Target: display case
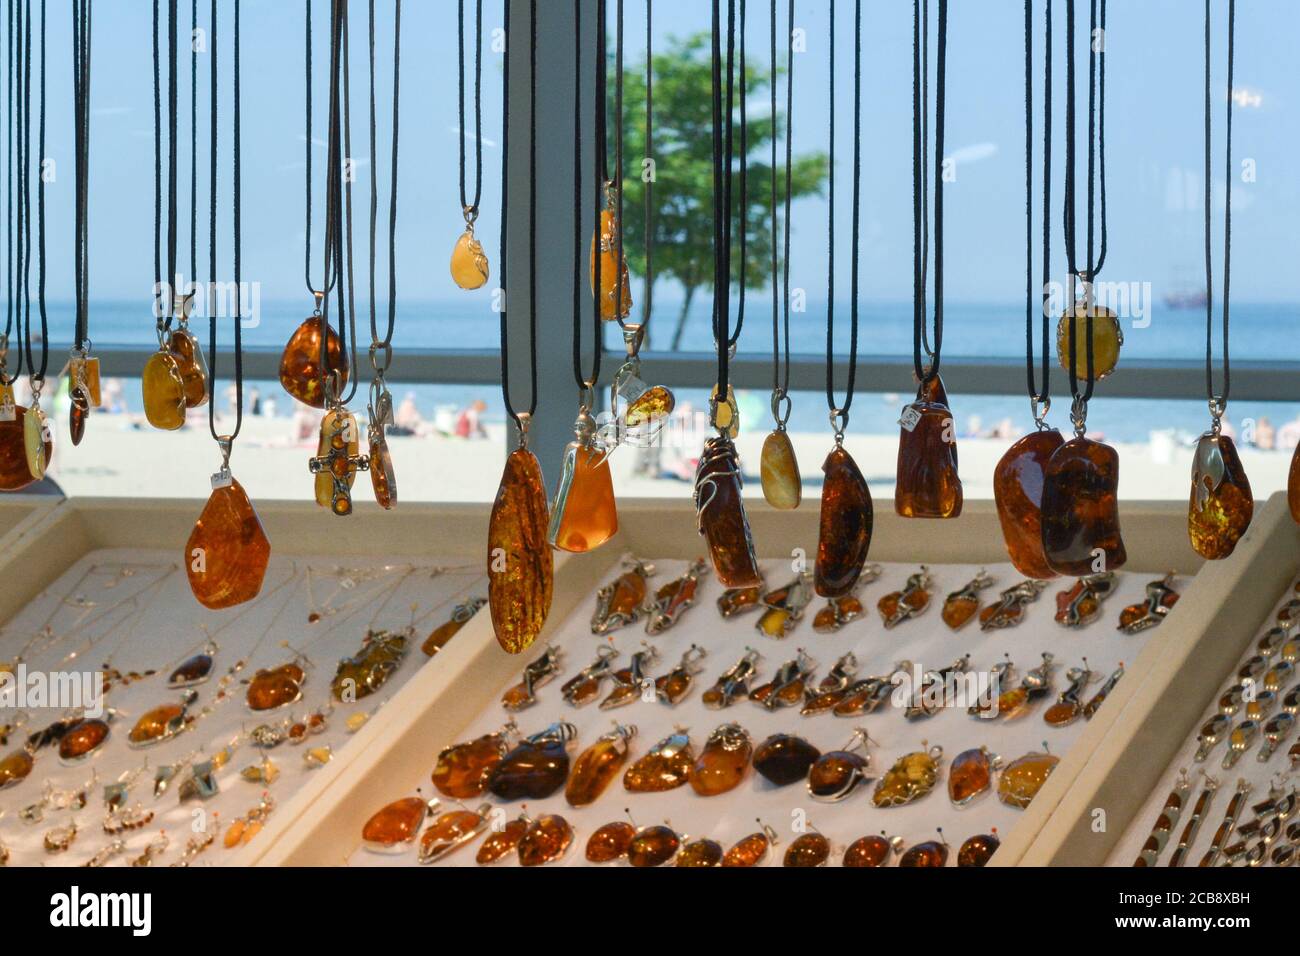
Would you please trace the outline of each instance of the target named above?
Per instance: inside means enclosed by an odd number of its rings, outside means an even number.
[[[46,495],[31,495],[19,493],[0,495],[0,556],[13,548],[22,536],[38,524],[43,516],[59,504],[62,499],[56,496]]]

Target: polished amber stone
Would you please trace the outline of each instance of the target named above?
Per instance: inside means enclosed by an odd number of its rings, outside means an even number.
[[[1076,577],[1119,568],[1127,558],[1120,528],[1117,499],[1119,461],[1117,453],[1107,445],[1080,437],[1066,442],[1051,456],[1044,478],[1042,509],[1043,550],[1050,568],[1057,573]],[[1100,549],[1103,566],[1098,567],[1099,559],[1093,552]]]
[[[0,790],[16,785],[29,776],[34,766],[34,759],[26,750],[20,749],[12,752],[0,760]]]
[[[376,501],[383,509],[390,510],[397,504],[397,488],[394,468],[387,442],[371,440],[368,445],[369,472]]]
[[[475,290],[482,287],[489,279],[489,262],[482,245],[475,236],[471,227],[467,227],[455,243],[450,259],[450,269],[451,277],[458,287],[467,290]]]
[[[801,737],[788,734],[775,734],[762,741],[754,752],[752,761],[755,770],[766,779],[777,786],[786,786],[805,779],[809,769],[821,754],[820,750]]]
[[[580,754],[574,762],[572,773],[565,790],[566,799],[571,806],[578,807],[589,805],[597,799],[618,775],[627,760],[628,752],[627,739],[621,735],[603,737]]]
[[[810,768],[807,780],[808,791],[814,798],[826,800],[838,800],[848,795],[863,778],[863,773],[867,765],[867,760],[860,754],[849,751],[840,750],[823,753]]]
[[[423,824],[427,811],[427,803],[421,797],[407,797],[388,804],[375,813],[362,827],[362,840],[369,845],[385,848],[392,848],[413,842]]]
[[[767,834],[759,832],[751,834],[743,838],[730,848],[724,855],[721,862],[722,867],[735,868],[745,868],[757,866],[765,857],[771,845],[771,841]]]
[[[934,757],[924,751],[915,751],[898,758],[891,768],[878,782],[873,795],[873,803],[878,807],[902,806],[915,800],[930,792],[937,780],[938,770]]]
[[[1000,459],[994,471],[994,498],[1006,548],[1013,565],[1020,573],[1032,578],[1043,579],[1056,577],[1044,554],[1042,523],[1042,501],[1046,467],[1051,457],[1064,443],[1063,436],[1053,428],[1034,431],[1016,441]]]
[[[322,327],[326,328],[326,362],[329,370],[339,372],[340,389],[347,384],[349,376],[349,362],[338,335],[321,316],[310,316],[296,329],[283,350],[279,370],[279,379],[286,391],[300,402],[319,409],[325,408],[327,403],[322,383],[321,356],[321,343]]]
[[[904,517],[935,518],[952,518],[960,515],[963,501],[962,485],[959,477],[954,424],[948,406],[921,402],[910,405],[904,414],[905,421],[915,420],[910,430],[905,424],[901,429],[897,461],[897,474],[894,501],[896,513]]]
[[[851,592],[860,577],[870,547],[873,524],[873,506],[868,486],[853,458],[842,445],[836,444],[823,463],[824,481],[821,499],[818,543],[814,579],[816,594],[830,598],[841,597]]]
[[[915,845],[907,849],[903,854],[899,862],[899,867],[916,868],[943,868],[947,862],[949,851],[947,844],[936,841],[927,841]]]
[[[360,649],[356,654],[341,658],[331,682],[331,692],[337,701],[350,703],[367,697],[381,689],[404,659],[407,647],[406,635],[401,632],[371,631],[367,633]]]
[[[979,868],[985,866],[999,847],[1001,842],[995,834],[980,834],[968,838],[960,847],[957,858],[957,866],[961,868]]]
[[[196,599],[205,607],[216,610],[252,601],[260,593],[270,556],[270,545],[250,500],[241,485],[232,479],[230,485],[213,490],[188,539],[184,556],[189,584]]]
[[[186,409],[184,385],[177,357],[167,350],[154,352],[146,363],[142,373],[142,398],[146,418],[153,427],[165,430],[175,430],[184,426]]]
[[[625,256],[619,257],[618,238],[619,226],[616,211],[612,209],[603,209],[600,215],[600,235],[593,237],[590,255],[590,284],[594,292],[596,287],[596,258],[599,250],[600,259],[599,296],[601,318],[611,320],[618,317],[625,318],[630,314],[632,303],[629,273]]]
[[[29,408],[23,419],[23,429],[24,451],[30,476],[37,480],[44,478],[48,463],[44,448],[50,443],[51,437],[47,420],[40,408]]]
[[[257,712],[272,710],[294,703],[301,698],[302,684],[305,679],[305,673],[299,665],[290,663],[276,668],[257,671],[248,686],[246,697],[248,708]]]
[[[14,405],[15,420],[11,422],[0,422],[0,491],[19,491],[36,481],[29,468],[25,438],[27,412],[26,406]],[[45,443],[43,451],[47,468],[53,452],[53,445],[51,441]]]
[[[669,826],[657,825],[644,828],[638,832],[629,843],[627,854],[629,862],[632,866],[640,868],[657,867],[669,861],[677,852],[681,845],[679,836]]]
[[[422,652],[431,657],[441,650],[473,617],[482,606],[482,598],[458,606],[449,619],[436,627],[432,630],[421,646]]]
[[[542,865],[557,860],[565,853],[572,842],[574,835],[572,827],[563,817],[555,814],[547,814],[536,820],[525,832],[517,847],[520,865],[527,867]]]
[[[565,453],[561,491],[557,496],[548,531],[550,544],[563,551],[582,553],[595,549],[618,532],[618,520],[608,456],[589,445],[576,441],[569,444]]]
[[[489,604],[495,634],[500,645],[509,653],[521,653],[533,644],[545,623],[551,605],[553,582],[553,552],[547,540],[548,510],[545,487],[539,463],[530,450],[519,448],[509,454],[490,517],[487,561]]]
[[[1194,467],[1188,512],[1188,531],[1193,550],[1208,560],[1222,559],[1231,554],[1237,542],[1249,527],[1253,512],[1253,497],[1250,484],[1231,438],[1225,435],[1206,435],[1201,438],[1196,451],[1197,464],[1207,455],[1213,455],[1216,446],[1223,465],[1222,475],[1216,486],[1212,476],[1203,473],[1200,468]]]
[[[710,394],[709,404],[711,411],[713,425],[728,438],[733,440],[738,436],[740,428],[740,415],[739,408],[731,383],[727,386],[725,400],[719,398],[719,387],[715,384]]]
[[[660,384],[649,388],[636,398],[630,402],[624,413],[624,423],[630,428],[636,428],[648,424],[664,422],[675,408],[675,395],[668,389]]]
[[[169,686],[174,689],[180,689],[199,684],[206,680],[210,675],[213,665],[213,658],[210,653],[204,652],[193,656],[184,661],[173,670],[167,680]]]
[[[508,822],[499,830],[490,834],[480,847],[476,855],[476,862],[480,865],[495,863],[513,851],[518,846],[531,824],[527,819],[516,819]]]
[[[1075,373],[1078,380],[1088,381],[1088,365],[1087,346],[1088,341],[1087,316],[1092,315],[1093,381],[1098,381],[1110,374],[1117,366],[1123,338],[1120,324],[1115,313],[1103,306],[1094,304],[1089,308],[1081,300],[1066,310],[1058,322],[1057,337],[1057,350],[1060,367],[1069,372],[1070,317],[1075,316]]]
[[[761,485],[766,501],[774,508],[781,510],[797,509],[802,499],[802,482],[794,447],[785,429],[775,429],[767,436],[762,447],[760,462]]]
[[[634,762],[624,775],[624,788],[632,792],[664,792],[684,785],[690,780],[694,763],[694,755],[688,734],[678,732],[673,734],[661,741],[649,752]]]
[[[61,759],[69,762],[79,760],[90,755],[106,741],[110,732],[109,724],[101,719],[88,718],[78,720],[68,726],[59,742],[59,755]]]
[[[729,437],[715,436],[707,440],[696,472],[694,497],[700,531],[707,541],[713,565],[720,584],[728,589],[761,586],[762,579],[759,571],[751,534],[741,495],[741,473],[735,449]]]
[[[559,740],[530,741],[526,739],[504,757],[490,772],[487,783],[488,789],[502,800],[543,799],[563,787],[569,774],[570,762],[565,743]]]
[[[89,404],[84,394],[79,390],[74,388],[69,395],[69,420],[70,436],[74,446],[79,445],[84,435],[86,422],[89,416]]]
[[[756,608],[761,605],[762,588],[761,584],[749,587],[728,589],[717,599],[718,611],[725,619]]]
[[[856,868],[879,868],[887,863],[892,847],[890,842],[882,835],[869,835],[856,840],[846,849],[842,862],[843,867]]]
[[[823,866],[829,858],[831,849],[830,841],[818,832],[809,832],[799,836],[787,847],[783,860],[783,867],[806,868]]]
[[[466,810],[455,810],[439,814],[421,836],[419,857],[422,862],[431,862],[443,856],[470,839],[484,827],[484,819],[478,813]]]
[[[638,619],[646,603],[647,585],[647,569],[638,564],[621,574],[611,583],[601,588],[597,597],[597,607],[592,619],[592,633],[597,634],[606,634]]]
[[[954,759],[948,774],[948,791],[951,802],[958,807],[964,806],[977,797],[989,790],[992,784],[993,768],[988,752],[984,747],[967,749]]]
[[[207,369],[199,343],[192,333],[183,329],[176,329],[171,332],[169,340],[169,349],[176,358],[178,370],[182,381],[183,398],[187,408],[201,407],[207,400]]]
[[[724,855],[721,845],[710,839],[700,839],[683,846],[677,857],[675,866],[685,868],[707,868],[719,866]]]
[[[862,602],[856,595],[851,593],[841,597],[832,599],[815,614],[813,624],[814,630],[820,633],[828,633],[836,631],[845,624],[861,615],[864,609]]]
[[[1292,517],[1295,522],[1300,523],[1300,444],[1293,454],[1288,471],[1287,494],[1288,506]]]
[[[742,782],[745,776],[753,750],[748,733],[737,725],[729,724],[719,728],[709,738],[694,764],[689,781],[696,793],[702,796],[715,796],[732,790]]]
[[[184,708],[178,704],[166,704],[148,711],[139,718],[127,736],[132,744],[142,744],[151,743],[163,739],[171,733],[176,721],[183,716]]]
[[[961,596],[946,600],[941,615],[944,622],[954,630],[958,630],[972,618],[981,605],[977,597]]]
[[[617,821],[602,826],[592,833],[586,845],[585,856],[588,861],[595,863],[603,863],[618,859],[625,855],[631,842],[636,835],[636,828],[629,822]]]
[[[1015,760],[1003,770],[998,783],[998,795],[1000,800],[1007,805],[1023,809],[1029,805],[1059,762],[1059,758],[1054,755],[1043,753],[1030,753]]]

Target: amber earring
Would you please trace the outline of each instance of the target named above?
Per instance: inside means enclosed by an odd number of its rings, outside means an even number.
[[[693,643],[684,653],[679,663],[670,672],[655,679],[655,691],[657,699],[671,707],[684,698],[694,683],[695,676],[703,669],[697,663],[707,655],[706,650]]]
[[[1119,619],[1118,629],[1127,634],[1135,634],[1161,623],[1181,596],[1171,587],[1175,574],[1171,572],[1162,579],[1148,583],[1145,589],[1146,598],[1144,603],[1130,605],[1124,608]]]
[[[962,588],[949,594],[945,600],[941,616],[947,626],[955,631],[961,629],[975,614],[979,610],[980,604],[979,592],[992,584],[994,579],[981,568],[976,576]]]
[[[1096,679],[1094,672],[1087,666],[1087,659],[1083,658],[1082,666],[1069,669],[1065,675],[1069,685],[1059,696],[1057,702],[1047,708],[1044,714],[1044,720],[1048,725],[1057,727],[1069,725],[1083,715],[1084,703],[1082,697],[1088,685]]]
[[[789,635],[802,618],[804,611],[812,597],[812,587],[810,576],[804,573],[788,584],[764,594],[760,600],[765,609],[755,625],[757,632],[767,637],[782,639]]]
[[[1100,616],[1103,602],[1112,594],[1117,585],[1115,573],[1109,571],[1080,577],[1069,589],[1057,593],[1055,621],[1063,626],[1075,628],[1085,627]]]
[[[931,582],[927,567],[923,565],[918,573],[909,576],[903,590],[891,592],[880,599],[877,606],[886,628],[890,629],[907,620],[924,612],[930,603],[930,594],[928,590]]]
[[[725,589],[716,602],[720,615],[726,619],[757,609],[761,606],[761,599],[764,586],[760,578],[759,584],[747,587]]]
[[[1041,593],[1047,586],[1044,580],[1028,579],[1001,592],[999,600],[983,609],[979,615],[980,629],[985,631],[1016,626],[1023,621],[1027,605],[1036,601]]]
[[[748,697],[750,683],[757,673],[757,665],[762,656],[756,650],[747,647],[743,657],[716,680],[713,686],[706,690],[702,696],[703,704],[711,709],[722,709],[728,707],[736,700]]]
[[[708,573],[708,566],[702,559],[694,560],[683,575],[659,588],[647,607],[646,634],[656,635],[672,627],[683,614],[695,603],[700,577]]]
[[[528,708],[537,702],[536,691],[554,679],[560,670],[561,649],[549,644],[540,656],[529,663],[524,669],[521,681],[507,690],[501,698],[502,705],[507,711],[516,712]]]
[[[596,660],[562,685],[561,694],[564,700],[573,707],[580,707],[595,699],[599,692],[603,681],[613,675],[613,662],[619,655],[619,651],[611,645],[603,645],[598,649]]]
[[[803,648],[798,648],[796,658],[785,662],[778,669],[772,680],[751,690],[748,697],[751,701],[770,710],[800,704],[804,701],[806,682],[816,668],[816,662],[806,654]]]
[[[615,685],[607,697],[599,705],[602,710],[612,709],[626,705],[648,692],[654,700],[654,684],[647,675],[649,667],[658,657],[658,652],[655,646],[643,643],[642,649],[633,654],[628,667],[614,671],[611,675]]]
[[[591,620],[592,634],[605,635],[637,621],[644,610],[649,577],[655,574],[655,567],[628,555],[623,562],[626,569],[615,581],[601,587],[596,594],[596,607]]]

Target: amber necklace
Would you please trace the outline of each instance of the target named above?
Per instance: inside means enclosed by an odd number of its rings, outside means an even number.
[[[465,1],[458,0],[458,102],[459,124],[459,177],[460,201],[466,229],[454,246],[450,262],[451,276],[457,286],[466,290],[480,289],[489,279],[489,262],[482,245],[475,236],[474,226],[478,216],[482,185],[482,112],[481,108],[482,78],[481,60],[482,46],[482,0],[474,0],[475,39],[473,92],[474,104],[474,162],[475,168],[473,198],[469,200],[466,185],[466,131],[465,88],[466,84],[465,29]]]
[[[21,490],[34,480],[27,465],[25,434],[26,407],[16,404],[13,386],[22,372],[24,352],[22,347],[23,315],[28,286],[25,279],[28,248],[26,223],[29,204],[23,198],[30,193],[25,186],[27,171],[24,146],[23,117],[26,107],[23,94],[27,69],[22,38],[24,21],[23,5],[15,2],[11,5],[7,51],[6,152],[6,324],[0,340],[0,490],[11,491]],[[20,341],[13,375],[8,372],[10,337],[15,331]]]
[[[548,540],[549,513],[545,487],[539,462],[528,446],[528,425],[536,408],[538,396],[535,231],[530,221],[529,264],[529,328],[530,402],[527,411],[517,411],[511,399],[508,312],[503,298],[500,311],[500,334],[502,393],[506,411],[515,425],[517,446],[507,458],[489,521],[487,560],[489,601],[495,636],[506,652],[519,653],[527,649],[539,635],[551,607],[554,556]],[[506,255],[508,218],[509,79],[511,55],[507,53],[503,75],[502,203],[500,251],[502,289],[508,288]],[[535,148],[535,108],[536,0],[530,0],[530,147]],[[504,25],[508,52],[510,48],[510,4],[506,4]],[[530,213],[535,210],[536,179],[530,176]]]
[[[1206,338],[1206,387],[1212,427],[1198,441],[1194,456],[1188,523],[1191,546],[1205,559],[1227,558],[1249,526],[1253,511],[1253,497],[1250,485],[1231,438],[1221,433],[1221,419],[1226,410],[1230,387],[1229,340],[1232,170],[1232,128],[1235,14],[1235,0],[1228,0],[1227,25],[1227,70],[1224,177],[1225,190],[1222,328],[1223,391],[1215,391],[1213,368],[1213,274],[1211,230],[1212,168],[1211,152],[1212,110],[1211,81],[1211,21],[1210,0],[1205,1],[1205,196]]]
[[[69,416],[70,436],[74,446],[80,443],[91,407],[100,407],[99,360],[90,355],[89,320],[88,239],[89,119],[92,15],[89,0],[73,0],[74,138],[75,142],[74,259],[75,306],[74,343],[68,364],[70,405]]]

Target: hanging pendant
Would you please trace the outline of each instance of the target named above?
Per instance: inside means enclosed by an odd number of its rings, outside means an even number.
[[[911,803],[929,793],[936,784],[938,777],[938,764],[942,757],[943,749],[937,746],[926,750],[911,752],[897,759],[889,771],[877,782],[872,799],[876,807],[896,807]]]
[[[1001,767],[1001,760],[998,756],[990,753],[986,747],[982,746],[964,751],[954,759],[949,770],[948,783],[948,795],[953,806],[960,809],[968,805],[977,798],[991,791],[995,772]]]
[[[279,368],[279,379],[286,392],[302,403],[323,410],[328,405],[322,381],[325,373],[320,367],[322,327],[325,329],[327,374],[337,375],[337,392],[341,394],[349,379],[349,361],[339,336],[320,314],[314,314],[303,321],[290,338],[283,351]]]
[[[44,479],[52,447],[52,434],[46,417],[39,404],[39,392],[33,394],[32,403],[23,419],[23,438],[24,450],[28,471],[34,481],[38,481]]]
[[[433,629],[422,644],[422,652],[429,656],[437,654],[487,603],[487,598],[475,597],[455,606],[447,620]]]
[[[143,405],[147,420],[153,427],[164,430],[176,430],[184,426],[186,411],[185,385],[179,357],[169,349],[167,339],[163,338],[159,348],[147,361],[141,376]]]
[[[578,553],[594,550],[618,532],[618,521],[607,451],[594,444],[595,424],[587,407],[582,407],[574,427],[576,438],[565,449],[560,480],[550,516],[548,539],[551,546],[561,550]]]
[[[544,799],[563,787],[569,774],[568,744],[577,736],[577,729],[571,724],[560,721],[523,740],[493,767],[487,778],[487,789],[501,800]]]
[[[184,401],[187,409],[200,407],[206,404],[208,391],[207,368],[201,348],[197,339],[189,330],[187,325],[183,324],[170,333],[168,348],[176,360],[179,373],[181,378]],[[187,301],[192,297],[187,296]]]
[[[1002,803],[1020,809],[1027,808],[1039,791],[1059,762],[1059,758],[1048,753],[1031,752],[1011,762],[1001,774],[998,785],[998,797]]]
[[[615,685],[611,692],[599,705],[601,710],[609,710],[629,704],[638,698],[654,700],[654,682],[647,676],[649,665],[659,656],[655,646],[643,644],[643,648],[632,655],[629,666],[615,671],[611,675]]]
[[[373,409],[367,428],[367,453],[365,457],[369,465],[369,472],[376,501],[384,510],[390,510],[397,504],[398,496],[394,465],[384,431],[384,424],[382,420],[377,421]]]
[[[645,609],[649,578],[655,574],[654,566],[627,555],[623,561],[626,570],[614,581],[601,587],[596,594],[596,606],[591,621],[591,632],[596,635],[606,635],[637,621]]]
[[[979,592],[993,584],[994,580],[984,569],[980,569],[974,578],[962,588],[949,594],[945,600],[941,614],[944,623],[952,630],[959,630],[974,617],[980,606]]]
[[[605,645],[598,648],[596,660],[577,675],[564,683],[561,688],[561,696],[571,706],[580,707],[594,700],[599,693],[603,680],[613,675],[613,660],[619,656],[619,651],[611,645]]]
[[[544,626],[551,604],[553,584],[553,552],[546,539],[548,507],[540,466],[535,456],[524,446],[509,454],[491,513],[488,540],[489,604],[495,634],[500,645],[509,653],[521,653],[534,642]]]
[[[765,609],[755,624],[756,630],[762,635],[775,639],[783,639],[789,635],[802,618],[805,609],[812,599],[811,577],[805,572],[789,584],[764,594],[761,599]]]
[[[713,709],[722,709],[729,706],[736,700],[749,696],[749,684],[757,672],[757,663],[762,657],[756,650],[747,647],[744,656],[735,664],[721,675],[712,686],[703,693],[702,700],[706,707]]]
[[[670,672],[655,679],[655,693],[658,700],[670,706],[674,706],[685,697],[694,683],[695,677],[701,669],[698,663],[708,652],[693,643],[683,654],[681,660]]]
[[[678,730],[657,743],[649,752],[640,758],[625,772],[623,780],[626,791],[640,793],[663,792],[683,786],[689,782],[695,761],[689,734],[683,730]]]
[[[706,440],[696,472],[694,498],[699,532],[706,538],[717,579],[726,588],[740,588],[761,585],[762,580],[755,555],[752,537],[741,494],[742,478],[736,450],[729,436],[719,435]]]
[[[473,219],[467,213],[465,230],[456,241],[450,259],[450,273],[453,280],[459,288],[471,291],[481,288],[488,281],[490,272],[488,258],[481,243],[475,236]]]
[[[960,515],[963,501],[962,485],[959,477],[955,427],[948,405],[927,400],[926,385],[919,388],[918,400],[905,408],[899,420],[901,428],[897,461],[897,474],[894,501],[896,513],[904,517],[931,518],[952,518]]]
[[[227,466],[212,477],[212,492],[193,528],[185,546],[184,560],[191,591],[200,604],[214,611],[252,601],[260,593],[270,557],[270,545],[250,500],[241,485],[231,476]]]
[[[1148,583],[1145,588],[1146,602],[1126,606],[1120,614],[1118,629],[1127,634],[1135,634],[1160,624],[1181,596],[1171,586],[1175,574],[1171,572],[1162,579]]]
[[[537,703],[536,692],[539,688],[551,682],[560,669],[560,649],[554,646],[547,646],[541,656],[530,662],[524,669],[521,681],[507,690],[501,698],[502,706],[509,712],[518,712]]]
[[[1003,591],[997,602],[986,607],[979,615],[980,629],[984,631],[1009,628],[1020,624],[1023,620],[1028,604],[1035,602],[1046,585],[1044,581],[1029,579]]]
[[[793,510],[798,508],[802,499],[802,482],[794,447],[785,428],[779,426],[767,436],[762,447],[760,462],[761,483],[765,499],[770,506],[779,510]]]
[[[1016,570],[1028,577],[1042,579],[1056,577],[1045,555],[1042,528],[1042,500],[1046,467],[1052,455],[1065,443],[1061,433],[1054,429],[1039,429],[1017,440],[999,460],[994,473],[994,498],[1007,552]]]
[[[439,792],[448,797],[459,800],[480,796],[486,788],[488,777],[512,747],[517,729],[511,720],[502,730],[444,748],[437,756],[431,775],[432,782]]]
[[[747,731],[734,722],[718,726],[709,737],[694,764],[690,778],[690,783],[695,792],[702,797],[716,796],[734,789],[743,781],[753,752],[751,739]]]
[[[646,634],[657,635],[672,627],[686,610],[694,605],[700,577],[708,572],[708,565],[702,560],[698,559],[692,562],[684,574],[659,588],[647,608]]]
[[[1287,489],[1287,499],[1290,513],[1295,523],[1300,523],[1300,444],[1293,454],[1288,472]]]
[[[1119,459],[1115,450],[1102,443],[1079,436],[1066,442],[1051,456],[1045,473],[1042,500],[1042,528],[1044,553],[1052,570],[1061,575],[1079,576],[1117,569],[1125,563],[1127,557],[1120,529],[1117,499]]]
[[[599,302],[601,318],[607,320],[626,317],[630,314],[632,305],[629,274],[626,257],[619,255],[619,232],[621,228],[617,214],[616,184],[606,183],[606,207],[601,211],[599,235],[593,236],[590,254],[590,285]],[[596,290],[596,256],[600,255],[600,289]]]
[[[721,400],[718,387],[716,383],[711,393],[709,404],[712,411],[712,423],[720,433],[733,440],[738,436],[740,425],[740,413],[733,387],[728,384],[725,400]]]
[[[1113,592],[1117,585],[1114,572],[1108,572],[1080,577],[1069,589],[1056,593],[1057,610],[1054,618],[1058,624],[1068,627],[1081,629],[1100,617],[1102,604]]]
[[[817,663],[800,648],[797,652],[797,657],[782,664],[769,682],[752,689],[749,694],[749,700],[769,710],[801,704],[805,697],[805,689],[807,681],[815,669]]]
[[[820,509],[818,546],[815,567],[815,588],[818,595],[829,598],[843,597],[852,591],[864,567],[871,541],[873,522],[873,506],[868,486],[853,458],[838,440],[823,464],[824,480]]]
[[[352,498],[351,491],[358,470],[366,470],[370,463],[359,455],[359,433],[355,416],[339,404],[327,413],[322,421],[316,457],[309,460],[309,468],[314,477],[315,499],[318,506],[327,507],[336,515],[343,516],[352,514]]]
[[[1070,320],[1074,316],[1075,376],[1079,381],[1088,382],[1088,316],[1092,317],[1092,382],[1100,381],[1109,375],[1117,366],[1124,339],[1121,325],[1115,313],[1107,308],[1093,303],[1091,285],[1085,282],[1085,295],[1064,312],[1058,322],[1056,345],[1059,365],[1068,372],[1070,365]]]
[[[806,779],[809,770],[821,755],[821,751],[802,737],[778,733],[763,740],[754,751],[752,763],[756,772],[777,787],[783,787]]]
[[[573,770],[565,789],[565,797],[570,806],[581,807],[593,803],[617,777],[625,764],[629,753],[629,741],[637,734],[637,728],[632,725],[615,724],[614,729],[603,735],[574,761]]]
[[[35,481],[29,462],[26,421],[30,412],[27,407],[15,404],[12,386],[0,384],[0,491],[20,491]],[[52,439],[42,447],[46,468],[53,452]]]
[[[882,617],[885,628],[890,629],[905,621],[922,613],[928,608],[930,601],[929,587],[931,582],[927,567],[923,566],[919,572],[909,576],[902,591],[889,592],[877,602],[877,608]]]
[[[1250,484],[1231,438],[1218,432],[1217,418],[1214,427],[1199,438],[1193,458],[1192,486],[1188,510],[1188,532],[1193,549],[1201,556],[1209,560],[1226,558],[1249,527],[1253,512],[1253,499]]]
[[[615,375],[611,388],[611,409],[618,409],[620,399],[623,404],[622,423],[628,430],[649,426],[648,439],[653,439],[675,408],[675,397],[671,390],[661,385],[650,386],[640,378],[640,364],[639,353],[644,340],[644,326],[640,324],[623,323],[622,331],[628,359]]]
[[[379,691],[400,666],[409,648],[411,632],[369,629],[364,638],[361,647],[356,654],[341,659],[331,682],[331,691],[336,702],[351,703],[363,699]]]

